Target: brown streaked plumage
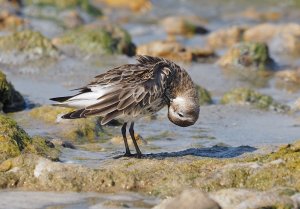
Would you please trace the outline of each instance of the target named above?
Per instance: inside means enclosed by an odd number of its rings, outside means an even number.
[[[122,133],[126,150],[126,156],[131,156],[126,137],[126,129],[127,123],[131,122],[129,131],[137,152],[137,156],[141,157],[141,153],[134,137],[134,121],[143,116],[154,114],[165,106],[168,106],[168,119],[175,124],[183,127],[192,125],[197,121],[199,114],[199,100],[197,92],[192,80],[185,70],[171,61],[162,58],[147,56],[137,56],[138,63],[119,66],[95,77],[94,81],[84,87],[77,89],[79,93],[73,96],[53,98],[51,100],[60,102],[54,105],[62,106],[75,107],[79,109],[62,116],[65,119],[70,119],[83,118],[94,115],[102,116],[101,124],[105,124],[114,119],[122,119],[124,123],[122,127]]]

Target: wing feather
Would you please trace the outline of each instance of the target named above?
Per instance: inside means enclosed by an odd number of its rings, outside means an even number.
[[[108,115],[105,115],[103,119],[101,121],[101,125],[104,125],[117,117],[123,114],[123,112],[121,111],[116,110],[112,112],[107,114]]]
[[[98,102],[94,104],[87,107],[86,108],[87,110],[100,109],[119,103],[119,96],[118,94],[114,94],[112,95],[107,95],[107,96],[102,98],[101,96],[98,101]]]
[[[119,110],[122,110],[126,108],[130,105],[135,102],[135,98],[134,100],[133,96],[131,96],[125,99],[121,100],[117,106],[118,111]]]
[[[86,112],[83,112],[84,116],[89,116],[94,115],[105,116],[105,115],[110,113],[116,110],[116,104],[112,104],[112,105],[104,107],[105,108],[99,109],[86,109],[85,108]]]

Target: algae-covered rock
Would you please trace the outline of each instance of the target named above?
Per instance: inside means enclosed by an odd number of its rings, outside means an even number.
[[[277,151],[267,154],[254,154],[239,158],[230,158],[226,159],[198,157],[192,156],[161,158],[156,158],[132,159],[134,158],[109,159],[105,161],[100,169],[95,169],[77,165],[57,163],[30,155],[18,157],[12,160],[11,164],[8,163],[4,168],[17,168],[13,176],[8,172],[1,173],[0,184],[8,181],[19,182],[13,187],[20,187],[24,189],[50,191],[105,192],[136,191],[143,192],[162,197],[172,195],[177,195],[186,188],[197,188],[203,191],[209,192],[227,188],[244,188],[267,191],[275,188],[282,187],[292,188],[288,191],[299,191],[300,187],[300,153],[299,142],[290,145],[286,145],[282,147]],[[281,195],[293,195],[293,192],[277,192]],[[2,187],[7,188],[6,184]]]
[[[289,107],[285,105],[281,104],[277,102],[271,97],[267,95],[262,94],[251,89],[245,88],[237,88],[231,91],[227,92],[222,98],[221,101],[222,104],[229,104],[248,105],[252,105],[257,108],[267,110],[273,110],[279,112],[287,112],[289,109]]]
[[[167,40],[165,41],[154,41],[146,44],[140,45],[138,46],[137,50],[137,54],[163,57],[169,59],[174,60],[192,62],[190,61],[209,62],[217,57],[216,56],[215,54],[212,50],[203,48],[204,49],[194,49],[187,47],[184,46],[180,43],[176,41],[172,40]]]
[[[295,55],[299,55],[300,51],[300,43],[299,39],[300,35],[300,24],[295,23],[283,24],[274,24],[267,23],[263,24],[257,25],[248,29],[244,34],[244,41],[262,42],[267,43],[272,51],[277,53]]]
[[[173,35],[184,35],[203,34],[207,34],[209,31],[202,25],[206,22],[200,18],[196,16],[172,16],[164,18],[161,22],[162,26],[163,26],[168,34]]]
[[[3,161],[11,157],[14,157],[20,155],[22,150],[23,150],[31,143],[31,139],[25,131],[18,126],[16,122],[9,118],[5,116],[0,114],[0,161]]]
[[[101,10],[97,8],[90,4],[89,0],[24,0],[24,4],[27,5],[35,5],[43,7],[44,6],[51,6],[56,8],[60,10],[70,9],[74,9],[78,8],[84,11],[89,14],[94,16],[98,16],[102,14]]]
[[[51,42],[51,41],[38,32],[27,30],[23,31],[17,32],[10,35],[0,37],[0,62],[5,63],[21,63],[27,61],[38,60],[42,58],[56,58],[59,54],[57,50]]]
[[[220,29],[211,33],[207,36],[207,42],[209,46],[210,47],[214,49],[229,47],[230,47],[237,43],[242,41],[243,39],[243,35],[245,31],[248,28],[245,26],[233,26],[233,27],[222,29]]]
[[[105,133],[103,129],[98,118],[94,117],[86,119],[78,119],[74,121],[70,122],[68,130],[62,130],[61,136],[69,140],[74,141],[78,143],[91,142],[95,142],[99,140],[104,140],[109,139],[110,135],[111,134]]]
[[[269,56],[269,52],[268,47],[266,44],[262,43],[248,42],[244,42],[246,43],[241,43],[237,44],[227,51],[227,52],[218,62],[218,63],[221,67],[226,68],[250,69],[263,71],[266,70],[272,70],[276,69],[276,64],[273,59]]]
[[[211,95],[209,91],[203,87],[199,85],[196,86],[199,96],[199,104],[201,105],[205,105],[212,104],[213,102],[212,97],[211,99]]]
[[[6,76],[0,70],[0,111],[9,112],[17,111],[21,110],[25,108],[25,103],[24,99],[20,93],[14,89],[13,85],[6,80]]]
[[[12,112],[22,110],[25,108],[25,103],[24,99],[20,93],[14,89],[13,85],[6,80],[6,76],[0,70],[0,111],[7,112]]]
[[[100,28],[88,27],[83,27],[72,30],[59,37],[55,38],[53,41],[54,44],[59,47],[68,46],[72,46],[79,49],[81,52],[91,54],[125,54],[131,56],[135,55],[135,45],[132,43],[131,38],[127,31],[119,27],[115,26],[105,26]]]
[[[58,161],[60,153],[60,150],[54,147],[56,146],[51,142],[39,136],[34,136],[32,139],[32,143],[26,148],[26,152],[29,153],[35,154],[49,159],[54,161]]]
[[[57,160],[59,155],[59,150],[55,149],[54,145],[42,138],[38,137],[31,138],[23,129],[19,127],[15,121],[3,115],[0,115],[0,163],[5,160],[9,158],[15,157],[23,153],[31,153],[46,157],[52,160]],[[5,165],[1,164],[0,167],[7,167],[7,161]]]
[[[108,139],[111,137],[109,133],[104,132],[103,128],[100,123],[99,118],[95,117],[86,118],[73,120],[67,120],[61,119],[62,114],[63,115],[73,110],[71,108],[67,108],[52,106],[47,106],[47,105],[32,109],[29,114],[33,119],[39,120],[57,127],[58,131],[56,132],[56,136],[79,143],[88,142],[94,142],[97,140],[101,140]]]

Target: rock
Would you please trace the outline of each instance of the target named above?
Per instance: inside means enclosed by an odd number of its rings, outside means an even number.
[[[300,54],[300,32],[297,34],[282,32],[284,33],[280,33],[273,38],[270,42],[269,44],[270,46],[270,50],[271,50],[275,53],[282,54],[286,54],[286,53],[290,55],[296,56]]]
[[[213,200],[217,201],[223,209],[229,209],[233,208],[238,209],[248,209],[269,208],[294,208],[294,201],[288,196],[278,194],[274,192],[258,192],[253,190],[241,189],[225,189],[215,192],[211,193],[210,196]]]
[[[199,85],[196,86],[199,96],[199,101],[200,105],[205,105],[212,104],[213,102],[213,101],[211,97],[211,95],[209,91],[203,87]]]
[[[185,208],[192,209],[221,209],[221,208],[218,203],[213,200],[206,194],[198,190],[193,189],[189,189],[182,192],[180,195],[173,198],[167,199],[163,201],[158,205],[153,208],[154,209],[181,209]]]
[[[135,45],[132,43],[130,35],[123,29],[119,27],[107,25],[100,28],[99,27],[89,26],[78,28],[68,32],[61,36],[56,38],[52,41],[57,47],[61,48],[65,46],[71,46],[79,49],[82,53],[87,54],[98,54],[102,55],[107,54],[125,54],[129,56],[135,55]]]
[[[230,47],[242,41],[243,39],[243,35],[246,30],[249,27],[243,26],[234,26],[232,27],[227,28],[223,29],[220,29],[211,33],[207,36],[207,43],[210,48],[215,49],[221,48]]]
[[[225,29],[221,29],[212,33],[208,35],[207,40],[208,46],[214,49],[228,47],[230,47],[242,41],[249,42],[254,42],[265,43],[269,45],[271,50],[277,53],[286,53],[294,55],[298,55],[300,52],[300,43],[299,39],[300,33],[300,24],[293,23],[285,24],[278,24],[264,23],[252,27],[244,26],[235,26]]]
[[[59,138],[53,138],[55,139],[51,139],[51,143],[52,143],[56,146],[58,146],[71,149],[76,149],[75,145],[71,142],[69,141],[63,140]]]
[[[300,52],[300,43],[299,39],[300,35],[300,24],[293,23],[276,25],[274,24],[264,23],[266,24],[262,24],[249,28],[244,34],[244,40],[247,41],[263,42],[269,44],[271,50],[277,53],[281,53],[285,54],[286,53],[294,55],[298,55]]]
[[[130,9],[137,12],[139,11],[143,11],[148,10],[152,8],[152,5],[150,0],[136,0],[132,1],[122,0],[98,0],[99,2],[103,2],[107,5],[114,8],[121,8]]]
[[[49,106],[46,105],[32,109],[29,113],[29,116],[37,120],[50,124],[58,129],[56,136],[65,140],[69,140],[73,142],[81,143],[88,142],[94,142],[98,139],[109,139],[110,135],[104,132],[99,120],[97,117],[93,117],[73,120],[67,120],[61,119],[61,116],[71,111],[73,109],[68,108]]]
[[[15,157],[23,153],[33,153],[42,156],[46,157],[53,160],[57,160],[59,155],[59,151],[55,148],[51,147],[47,144],[45,139],[38,137],[31,138],[23,129],[19,127],[15,121],[3,115],[0,115],[0,163],[2,163],[0,166],[2,170],[6,170],[6,169],[11,167],[7,162],[2,162],[9,158]]]
[[[300,206],[300,193],[298,193],[296,194],[291,197],[294,201],[296,204],[296,208],[299,208]]]
[[[273,70],[277,69],[277,66],[273,59],[269,56],[269,52],[267,44],[250,42],[246,42],[244,43],[240,43],[235,45],[227,51],[225,55],[221,57],[218,63],[221,67],[229,69],[231,68],[248,69],[256,70],[260,71],[269,70]]]
[[[166,40],[168,41],[154,41],[147,44],[139,45],[137,49],[137,54],[155,56],[163,57],[171,60],[184,61],[201,61],[205,62],[206,61],[210,61],[215,58],[216,58],[216,56],[212,50],[208,49],[193,49],[185,47],[181,44],[175,41],[171,40]]]
[[[273,110],[277,112],[285,112],[289,111],[290,108],[288,106],[280,104],[273,100],[273,98],[269,96],[262,94],[251,89],[245,88],[237,88],[230,91],[227,93],[222,97],[221,102],[223,104],[228,104],[247,105],[251,105],[257,108],[265,110]]]
[[[25,24],[25,20],[15,15],[10,13],[7,11],[4,11],[0,12],[0,30],[15,30],[20,28]]]
[[[292,111],[300,111],[300,98],[298,98],[297,100],[296,98],[296,102],[295,100],[291,106]]]
[[[29,115],[34,118],[44,121],[44,122],[54,124],[60,121],[60,116],[64,114],[73,110],[73,109],[70,108],[53,106],[45,105],[46,106],[42,106],[34,108],[29,112]]]
[[[59,54],[56,48],[52,45],[51,41],[42,35],[41,33],[28,30],[12,33],[11,35],[5,36],[0,37],[0,62],[7,64],[18,64],[22,63],[26,61],[31,61],[38,60],[42,58],[57,58]],[[26,42],[23,41],[26,40]]]
[[[278,12],[272,11],[265,11],[261,12],[256,10],[254,7],[250,7],[241,13],[240,16],[241,16],[249,20],[256,21],[260,21],[264,22],[271,21],[277,21],[281,19],[282,18],[282,14]]]
[[[59,10],[74,9],[79,9],[93,16],[97,16],[102,15],[102,14],[101,10],[97,8],[90,4],[88,0],[79,0],[81,1],[75,0],[30,0],[24,0],[24,2],[25,6],[32,5],[34,5],[42,7],[49,6]]]
[[[246,200],[238,205],[237,206],[236,208],[239,209],[245,209],[254,208],[252,209],[261,208],[294,208],[294,203],[292,199],[286,196],[282,196],[275,194],[269,193],[263,193],[262,195],[258,194],[255,196]]]
[[[76,10],[72,10],[70,11],[66,11],[61,13],[60,17],[63,21],[63,24],[68,28],[75,28],[80,26],[84,24],[84,20]]]
[[[13,85],[6,80],[6,76],[0,70],[0,111],[6,112],[11,112],[23,110],[25,107],[25,103],[24,99],[20,93],[14,89]]]
[[[295,92],[299,90],[300,88],[300,67],[299,69],[293,70],[289,70],[279,71],[279,72],[275,74],[276,78],[276,87],[285,89],[291,92]]]
[[[203,20],[196,16],[171,16],[165,18],[161,21],[161,25],[165,28],[166,32],[170,35],[185,35],[202,34],[206,34],[209,32],[205,27],[201,26],[207,22]]]
[[[138,191],[161,197],[172,196],[177,195],[187,188],[193,188],[208,192],[217,191],[221,189],[238,188],[248,189],[254,192],[249,195],[245,192],[239,195],[243,201],[251,197],[252,194],[257,195],[263,194],[257,191],[275,192],[277,196],[291,196],[300,189],[300,151],[299,147],[300,141],[293,144],[286,145],[271,153],[263,154],[254,153],[250,155],[245,155],[241,158],[214,158],[194,156],[172,157],[163,158],[154,156],[147,158],[138,159],[130,158],[108,159],[102,162],[101,168],[91,168],[74,164],[68,164],[53,162],[32,154],[22,155],[15,158],[11,159],[12,165],[10,170],[6,172],[0,172],[0,188],[22,188],[23,190],[54,191],[97,192],[107,192]],[[284,190],[274,190],[274,187],[281,187],[292,188],[287,192],[281,192]],[[238,205],[240,203],[237,199],[234,204]],[[219,201],[209,194],[215,201]],[[220,205],[223,204],[220,200]]]
[[[245,41],[250,41],[267,43],[269,39],[270,41],[278,31],[278,27],[276,25],[268,23],[263,23],[265,24],[260,24],[252,27],[246,30],[243,37]]]
[[[272,11],[266,11],[264,10],[263,12],[259,11],[254,7],[250,7],[245,10],[237,14],[232,15],[229,17],[236,18],[244,18],[251,21],[259,21],[263,22],[276,21],[280,20],[282,18],[282,14],[278,12]]]
[[[22,4],[21,0],[8,0],[10,1],[4,0],[0,0],[0,6],[2,10],[5,10],[10,12],[15,13],[19,12],[22,5]]]
[[[5,172],[11,169],[12,168],[12,164],[11,160],[8,159],[8,160],[3,161],[0,165],[0,172]]]
[[[276,77],[284,82],[289,82],[293,83],[297,85],[298,84],[300,84],[300,67],[299,69],[293,70],[287,70],[281,71],[277,73],[276,72]]]

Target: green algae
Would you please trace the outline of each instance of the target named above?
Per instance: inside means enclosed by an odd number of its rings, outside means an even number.
[[[56,57],[58,56],[58,52],[57,50],[51,42],[51,41],[38,32],[29,30],[23,30],[25,31],[16,32],[10,35],[0,37],[0,47],[1,51],[6,52],[30,53],[35,53],[35,56],[44,57],[44,56],[49,57]]]
[[[15,121],[3,115],[0,115],[0,161],[2,161],[8,159],[8,158],[18,156],[21,152],[23,150],[31,143],[31,139],[25,131],[19,127]]]
[[[211,95],[211,94],[208,90],[203,87],[199,85],[196,86],[199,96],[199,104],[201,105],[205,105],[212,104],[213,102]]]
[[[56,8],[59,10],[74,9],[79,8],[84,11],[93,16],[98,16],[102,15],[102,14],[101,10],[97,8],[90,4],[88,0],[26,0],[24,1],[25,5],[35,5],[43,7],[44,6],[51,6]]]
[[[221,102],[223,104],[231,104],[248,105],[252,105],[257,108],[265,110],[274,110],[278,112],[287,112],[289,109],[289,107],[285,105],[281,104],[277,102],[271,97],[267,95],[262,94],[251,89],[245,88],[237,88],[228,92],[222,97]]]
[[[6,76],[5,74],[0,71],[0,111],[2,110],[5,112],[10,112],[17,111],[21,110],[25,108],[25,103],[24,99],[20,93],[14,89],[13,85],[7,81]]]
[[[114,27],[104,27],[95,29],[93,28],[83,27],[72,30],[59,37],[55,41],[58,46],[65,45],[72,45],[78,47],[81,51],[85,53],[106,54],[126,54],[129,56],[135,55],[135,45],[132,43],[131,38],[127,31],[119,27],[112,26]]]
[[[269,52],[268,46],[264,43],[248,42],[243,42],[235,45],[227,51],[227,53],[220,59],[218,63],[223,67],[228,68],[245,68],[257,70],[262,71],[269,70],[273,70],[277,68],[276,64],[272,58],[270,57]]]
[[[60,150],[56,148],[55,148],[54,144],[40,136],[35,136],[32,138],[32,142],[26,147],[25,153],[30,153],[38,155],[49,159],[53,161],[57,161],[59,160]]]

